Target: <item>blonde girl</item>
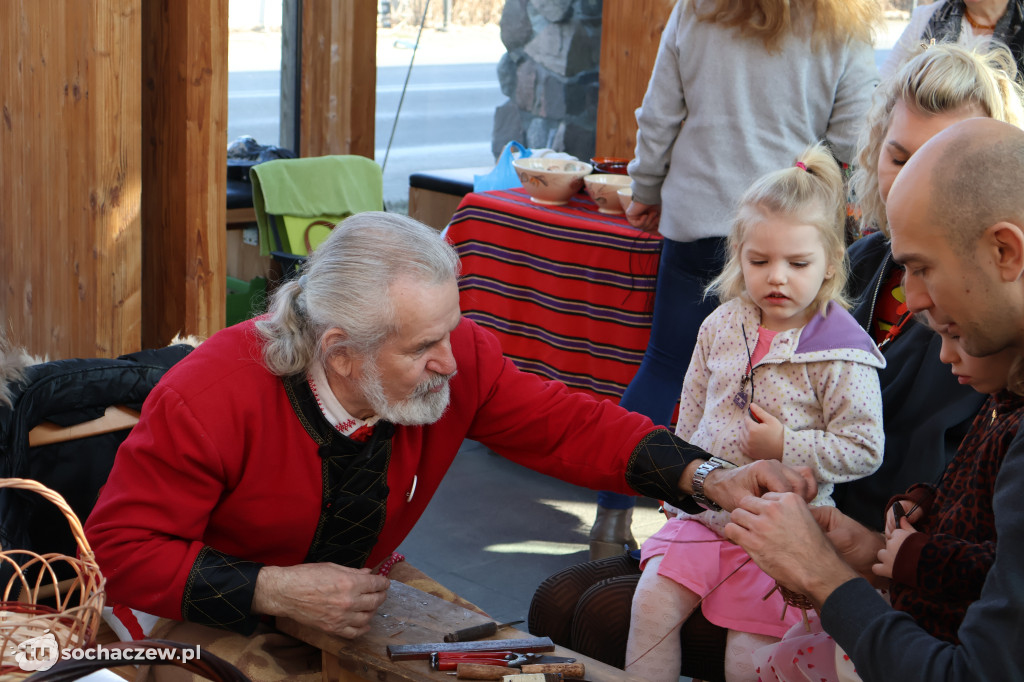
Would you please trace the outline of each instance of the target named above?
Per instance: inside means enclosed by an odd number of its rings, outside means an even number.
[[[821,144],[806,149],[792,167],[770,173],[756,181],[742,197],[727,243],[727,265],[708,288],[722,303],[702,324],[684,383],[676,434],[710,451],[722,466],[741,466],[759,459],[776,459],[795,466],[810,466],[820,490],[812,504],[830,504],[833,484],[866,476],[880,466],[883,442],[881,398],[876,370],[885,364],[871,339],[848,314],[843,292],[847,275],[844,236],[845,204],[842,177],[834,158]],[[643,573],[634,598],[625,669],[652,680],[677,680],[680,669],[679,625],[699,606],[709,621],[727,629],[726,676],[728,680],[757,680],[750,655],[754,649],[778,640],[801,617],[795,609],[785,610],[778,592],[765,599],[775,582],[754,565],[742,549],[720,538],[729,513],[707,507],[679,513],[642,546]]]

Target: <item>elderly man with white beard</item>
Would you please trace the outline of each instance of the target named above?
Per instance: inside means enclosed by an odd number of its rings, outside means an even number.
[[[220,331],[167,373],[144,404],[140,421],[120,449],[108,481],[87,524],[87,533],[105,576],[110,601],[165,618],[252,636],[269,616],[283,615],[346,638],[362,635],[385,596],[390,581],[379,573],[423,512],[465,438],[478,441],[510,460],[575,484],[668,500],[685,508],[698,509],[691,495],[695,471],[709,456],[643,417],[518,370],[502,353],[496,338],[459,314],[458,256],[437,232],[407,217],[370,211],[344,220],[310,258],[301,277],[278,287],[267,315]],[[794,491],[809,500],[814,494],[813,480],[772,460],[737,469],[699,471],[705,498],[731,509],[743,496],[771,490]]]

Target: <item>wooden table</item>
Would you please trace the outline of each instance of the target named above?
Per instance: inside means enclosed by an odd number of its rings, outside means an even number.
[[[388,597],[373,620],[369,632],[354,640],[346,640],[284,618],[277,618],[277,628],[282,631],[323,651],[324,681],[372,680],[378,682],[452,682],[456,677],[432,669],[427,660],[390,661],[385,653],[388,645],[441,642],[446,632],[490,621],[487,617],[393,580]],[[575,658],[586,665],[586,679],[593,682],[640,680],[620,670],[557,646],[552,655]],[[512,639],[531,638],[530,634],[511,628],[505,628],[489,639]],[[509,669],[509,674],[515,674],[517,669]]]
[[[466,194],[445,233],[461,257],[460,301],[463,314],[496,334],[506,355],[521,369],[565,384],[572,389],[617,402],[636,371],[647,347],[662,238],[632,228],[622,215],[603,215],[585,194],[576,194],[565,206],[544,206],[533,203],[522,189]]]

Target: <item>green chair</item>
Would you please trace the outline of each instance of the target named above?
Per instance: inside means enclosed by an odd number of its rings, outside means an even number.
[[[253,189],[253,203],[258,223],[260,255],[269,255],[281,264],[285,280],[295,274],[310,252],[326,238],[334,224],[353,214],[383,208],[382,170],[377,163],[365,157],[353,155],[333,155],[320,157],[272,160],[254,166],[249,170]]]

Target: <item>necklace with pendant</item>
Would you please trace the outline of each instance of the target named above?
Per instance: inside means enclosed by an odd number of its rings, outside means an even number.
[[[743,375],[741,379],[741,386],[739,391],[734,396],[732,402],[741,409],[747,406],[749,400],[747,392],[745,388],[746,384],[751,378],[751,373],[748,369],[748,373]]]

